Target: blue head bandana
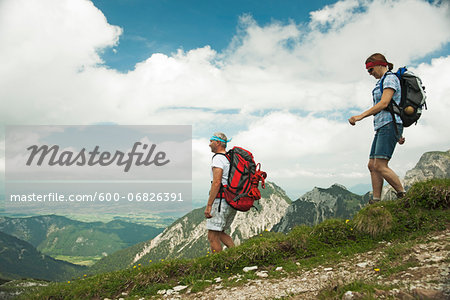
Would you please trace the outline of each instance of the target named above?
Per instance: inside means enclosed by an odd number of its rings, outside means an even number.
[[[209,139],[212,141],[218,141],[222,142],[227,143],[233,139],[225,140],[224,140],[216,136],[213,136]]]

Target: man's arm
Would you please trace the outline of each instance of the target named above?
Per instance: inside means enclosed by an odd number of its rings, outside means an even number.
[[[212,217],[211,212],[212,205],[220,189],[223,171],[223,169],[217,167],[213,167],[212,170],[213,174],[213,178],[210,190],[210,192],[207,204],[205,211],[205,216],[206,218],[210,218]]]

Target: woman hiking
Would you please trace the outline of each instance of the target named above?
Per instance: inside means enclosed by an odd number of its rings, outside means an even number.
[[[399,105],[401,97],[401,91],[400,82],[396,75],[391,72],[393,68],[393,64],[387,61],[384,55],[376,53],[367,58],[365,65],[369,74],[378,80],[372,92],[373,98],[373,106],[359,115],[353,116],[347,120],[351,125],[355,125],[359,121],[369,116],[374,116],[374,124],[375,134],[370,151],[368,167],[370,172],[373,192],[373,198],[368,202],[371,204],[380,201],[383,184],[384,179],[397,191],[397,198],[402,198],[405,194],[405,190],[401,183],[399,178],[393,170],[389,168],[388,163],[392,156],[397,142],[400,144],[404,144],[404,138],[402,137],[403,129],[402,121],[398,115],[395,115],[395,121],[389,111],[385,110],[388,106],[392,98]],[[382,91],[380,83],[382,79]]]

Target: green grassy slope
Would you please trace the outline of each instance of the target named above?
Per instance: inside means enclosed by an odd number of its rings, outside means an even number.
[[[415,184],[404,199],[395,201],[387,201],[364,207],[352,220],[334,219],[325,221],[313,227],[304,226],[296,227],[287,234],[268,232],[250,239],[239,246],[214,255],[209,255],[195,259],[185,260],[176,259],[134,267],[119,271],[101,274],[61,284],[52,284],[27,295],[23,295],[22,299],[92,299],[115,298],[125,291],[128,295],[142,297],[156,294],[157,290],[172,287],[179,284],[191,286],[193,292],[205,285],[205,280],[220,276],[224,278],[242,272],[243,267],[255,265],[268,268],[281,265],[288,271],[296,262],[304,266],[312,266],[339,259],[356,253],[365,252],[375,248],[380,241],[395,241],[412,239],[431,231],[442,230],[450,225],[450,178]]]

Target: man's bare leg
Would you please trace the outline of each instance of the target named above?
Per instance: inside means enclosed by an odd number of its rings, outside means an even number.
[[[221,234],[222,233],[218,231],[208,230],[208,239],[210,243],[211,251],[214,253],[222,251],[221,238],[220,239]]]
[[[220,231],[220,240],[227,248],[231,248],[235,246],[235,245],[232,239],[229,235],[222,231],[221,233]]]

